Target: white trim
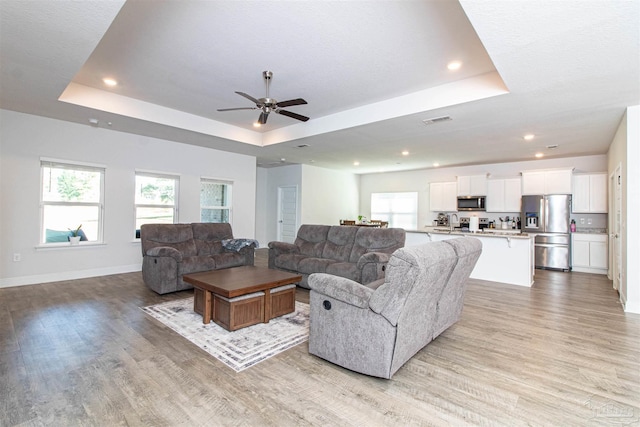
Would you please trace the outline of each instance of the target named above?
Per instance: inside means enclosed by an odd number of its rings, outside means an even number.
[[[204,180],[208,182],[220,183],[221,184],[233,185],[235,181],[223,178],[216,178],[204,176],[200,176],[201,183],[203,179]]]
[[[105,246],[108,244],[105,242],[88,241],[79,242],[77,245],[72,245],[68,242],[60,242],[36,245],[35,248],[38,251],[56,250],[67,249],[80,249],[89,247],[93,247],[92,248]]]
[[[131,265],[127,265],[99,268],[87,270],[78,270],[38,275],[15,277],[0,279],[0,288],[5,288],[19,286],[31,285],[54,282],[80,279],[126,273],[137,272],[141,271],[141,264],[135,264]]]
[[[138,169],[134,169],[134,173],[137,174],[139,173],[148,176],[167,178],[175,179],[176,177],[178,178],[182,177],[180,173],[176,173],[160,171],[152,170]]]
[[[53,158],[45,157],[40,157],[40,163],[44,162],[48,162],[56,164],[66,164],[79,166],[83,166],[95,168],[107,169],[107,165],[101,164],[91,163],[78,161]]]

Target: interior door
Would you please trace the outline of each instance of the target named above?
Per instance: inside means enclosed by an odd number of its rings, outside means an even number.
[[[278,188],[278,200],[277,229],[278,241],[293,243],[296,237],[297,227],[296,219],[297,217],[297,186],[284,186]]]

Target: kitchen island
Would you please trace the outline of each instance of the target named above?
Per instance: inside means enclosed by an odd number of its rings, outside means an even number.
[[[532,237],[526,234],[511,233],[496,231],[492,233],[479,232],[475,233],[456,231],[447,231],[435,228],[429,228],[423,231],[406,230],[406,241],[405,246],[413,246],[422,244],[432,241],[439,241],[466,236],[478,238],[482,242],[483,248],[482,253],[474,269],[471,274],[471,278],[498,282],[522,286],[531,287],[534,281],[534,241]]]

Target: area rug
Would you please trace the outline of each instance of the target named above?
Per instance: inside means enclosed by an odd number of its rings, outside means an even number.
[[[207,325],[203,324],[201,315],[197,314],[193,311],[193,297],[140,308],[146,313],[175,331],[237,372],[244,370],[279,353],[308,340],[309,332],[309,305],[295,301],[295,312],[271,320],[269,323],[262,323],[230,332],[212,322]]]

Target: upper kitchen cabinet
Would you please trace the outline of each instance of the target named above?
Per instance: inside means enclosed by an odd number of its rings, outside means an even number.
[[[447,212],[453,212],[457,211],[457,182],[441,182],[439,183],[430,183],[429,187],[430,189],[429,195],[430,205],[430,211]]]
[[[473,176],[459,176],[457,179],[457,186],[458,196],[487,196],[487,175],[475,175]]]
[[[489,212],[504,212],[515,213],[520,212],[521,202],[521,178],[510,178],[508,179],[491,179],[487,180],[486,211]]]
[[[536,195],[559,194],[572,194],[572,181],[573,169],[553,169],[551,170],[528,171],[522,172],[522,195]]]
[[[572,212],[577,213],[607,213],[608,209],[607,202],[607,173],[597,173],[595,174],[577,174],[573,176],[573,187]]]

